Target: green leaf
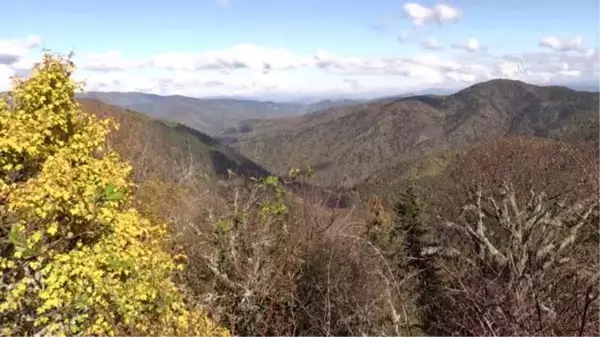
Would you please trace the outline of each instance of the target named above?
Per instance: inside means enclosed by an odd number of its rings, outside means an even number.
[[[13,226],[10,231],[9,236],[9,242],[12,243],[15,247],[19,247],[23,245],[24,241],[24,240],[23,236],[21,232],[17,227],[18,226]]]
[[[106,187],[105,192],[105,199],[109,201],[114,201],[121,200],[124,198],[124,194],[120,191],[116,191],[116,187],[112,184],[110,184]]]

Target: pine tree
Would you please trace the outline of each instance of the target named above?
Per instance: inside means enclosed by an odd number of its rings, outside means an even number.
[[[396,220],[393,237],[403,237],[403,243],[402,252],[397,253],[403,254],[407,261],[404,267],[398,266],[399,270],[403,267],[409,271],[417,273],[417,286],[414,288],[417,293],[416,303],[419,309],[419,314],[423,330],[430,335],[439,335],[435,328],[436,316],[436,309],[439,298],[440,290],[441,286],[436,267],[436,262],[433,255],[425,254],[425,249],[427,246],[427,231],[424,225],[423,212],[422,206],[414,191],[414,187],[410,186],[400,197],[394,208],[396,215]]]

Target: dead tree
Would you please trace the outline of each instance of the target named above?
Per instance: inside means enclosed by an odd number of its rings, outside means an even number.
[[[456,318],[454,329],[466,334],[516,334],[598,334],[598,286],[599,271],[597,251],[587,239],[589,232],[585,226],[598,217],[598,199],[596,195],[568,204],[549,201],[544,194],[531,191],[528,199],[523,203],[517,198],[514,187],[504,183],[498,196],[484,196],[479,188],[472,196],[472,202],[464,206],[458,221],[443,221],[444,225],[458,231],[473,250],[464,250],[460,257],[469,273],[456,269],[446,271],[453,281],[448,289],[462,313],[469,313],[470,317]]]

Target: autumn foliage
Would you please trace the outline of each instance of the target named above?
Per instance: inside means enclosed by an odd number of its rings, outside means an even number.
[[[2,335],[114,335],[118,334],[167,335],[227,335],[226,331],[216,326],[199,310],[186,305],[172,277],[175,271],[181,268],[174,257],[164,249],[167,232],[163,225],[151,223],[139,215],[130,202],[131,184],[130,179],[131,167],[105,145],[105,137],[115,124],[107,119],[103,120],[82,111],[73,94],[81,87],[70,78],[75,67],[70,59],[46,53],[42,61],[36,65],[28,79],[15,79],[12,91],[0,100],[0,289],[0,326]]]

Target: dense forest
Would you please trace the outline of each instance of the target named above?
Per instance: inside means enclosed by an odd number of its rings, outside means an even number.
[[[69,57],[46,53],[27,79],[15,79],[12,89],[0,101],[0,326],[2,335],[209,335],[213,336],[326,335],[599,335],[599,206],[598,93],[579,92],[560,87],[538,87],[515,81],[490,81],[447,96],[421,96],[328,107],[299,116],[249,122],[245,130],[228,129],[226,142],[174,121],[162,120],[88,97],[75,96],[83,86],[71,78],[75,66]]]

